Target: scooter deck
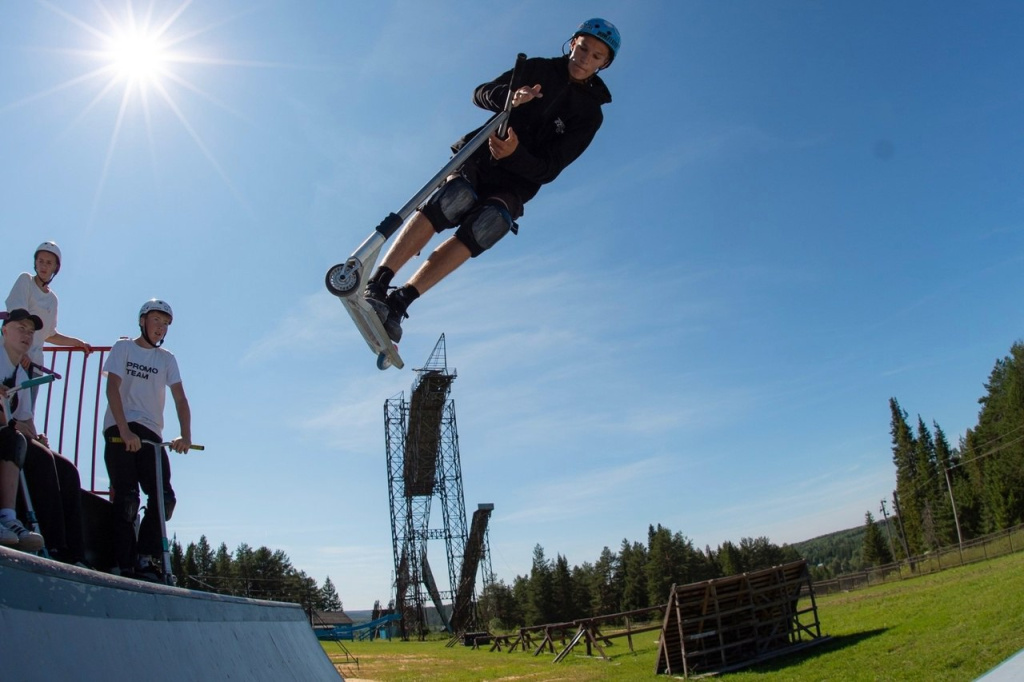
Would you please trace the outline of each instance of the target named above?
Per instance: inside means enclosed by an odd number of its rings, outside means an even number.
[[[365,301],[361,295],[349,297],[339,297],[341,302],[351,317],[370,349],[378,358],[378,369],[385,369],[389,366],[393,366],[400,370],[404,367],[404,363],[398,352],[398,348],[389,338],[378,315]]]

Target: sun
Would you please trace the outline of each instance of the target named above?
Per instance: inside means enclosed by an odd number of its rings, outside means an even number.
[[[141,29],[131,28],[109,38],[109,44],[105,56],[115,73],[129,82],[144,87],[156,84],[166,73],[172,57],[167,46],[157,35],[148,33]]]
[[[0,112],[62,95],[66,91],[82,89],[90,92],[88,102],[70,123],[68,130],[83,125],[87,118],[101,112],[114,114],[101,167],[97,169],[97,186],[88,223],[94,220],[114,157],[119,152],[132,154],[131,148],[124,144],[123,132],[131,126],[144,125],[151,152],[156,134],[154,127],[175,119],[233,194],[237,194],[227,174],[202,137],[196,118],[201,118],[201,111],[193,107],[188,117],[182,103],[185,98],[198,98],[234,114],[233,110],[201,86],[204,68],[262,66],[262,63],[211,56],[219,51],[214,43],[197,44],[197,39],[231,20],[231,16],[210,21],[199,17],[204,9],[192,0],[95,0],[91,3],[61,3],[54,0],[34,0],[37,4],[63,21],[80,29],[76,44],[43,49],[69,56],[79,73],[62,82],[6,105],[0,102]],[[156,167],[155,154],[151,153],[152,166]]]

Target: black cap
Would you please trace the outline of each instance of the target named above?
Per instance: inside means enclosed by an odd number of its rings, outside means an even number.
[[[42,329],[43,325],[41,318],[30,313],[25,309],[21,308],[17,308],[13,310],[5,313],[0,313],[4,319],[3,325],[5,326],[10,322],[15,322],[25,320],[29,320],[33,322],[36,331]]]

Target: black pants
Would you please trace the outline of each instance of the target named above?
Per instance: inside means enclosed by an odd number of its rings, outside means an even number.
[[[79,472],[73,463],[34,440],[29,438],[25,463],[23,468],[36,517],[47,548],[55,558],[71,563],[84,559],[84,549],[80,483]]]
[[[110,439],[119,435],[117,427],[113,425],[104,432],[106,442],[104,457],[111,488],[111,500],[113,504],[113,528],[112,537],[114,556],[121,572],[134,570],[139,555],[162,556],[163,548],[156,494],[156,461],[153,447],[145,444],[135,453],[128,453],[123,443],[111,443]],[[165,448],[160,448],[160,455],[165,509],[173,508],[175,497],[170,481],[171,474],[168,457]],[[149,429],[135,422],[129,422],[129,429],[143,440],[160,442],[160,437]],[[147,496],[146,511],[140,526],[137,539],[134,530],[134,521],[140,505],[140,488]]]

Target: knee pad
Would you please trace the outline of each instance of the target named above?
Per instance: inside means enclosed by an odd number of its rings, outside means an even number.
[[[471,184],[463,176],[456,176],[444,184],[431,198],[424,207],[422,212],[430,221],[437,233],[459,224],[477,201],[478,197]]]
[[[171,519],[176,505],[176,499],[173,490],[165,489],[163,497],[164,499],[164,520],[167,521]],[[157,497],[155,493],[147,497],[147,508],[155,511],[157,507]]]
[[[165,522],[171,520],[176,504],[176,500],[172,493],[169,495],[165,492],[164,499],[164,504],[165,514],[164,518]]]
[[[138,515],[140,504],[139,496],[137,490],[133,495],[130,491],[126,494],[118,490],[115,494],[115,514],[119,514],[119,521],[125,523],[134,525]]]
[[[0,427],[0,460],[13,462],[19,469],[23,468],[25,462],[27,450],[27,441],[23,435],[10,426]]]
[[[512,229],[513,223],[510,213],[501,201],[491,199],[484,201],[480,206],[469,213],[463,221],[456,233],[456,237],[470,250],[472,256],[476,257],[494,245]]]

